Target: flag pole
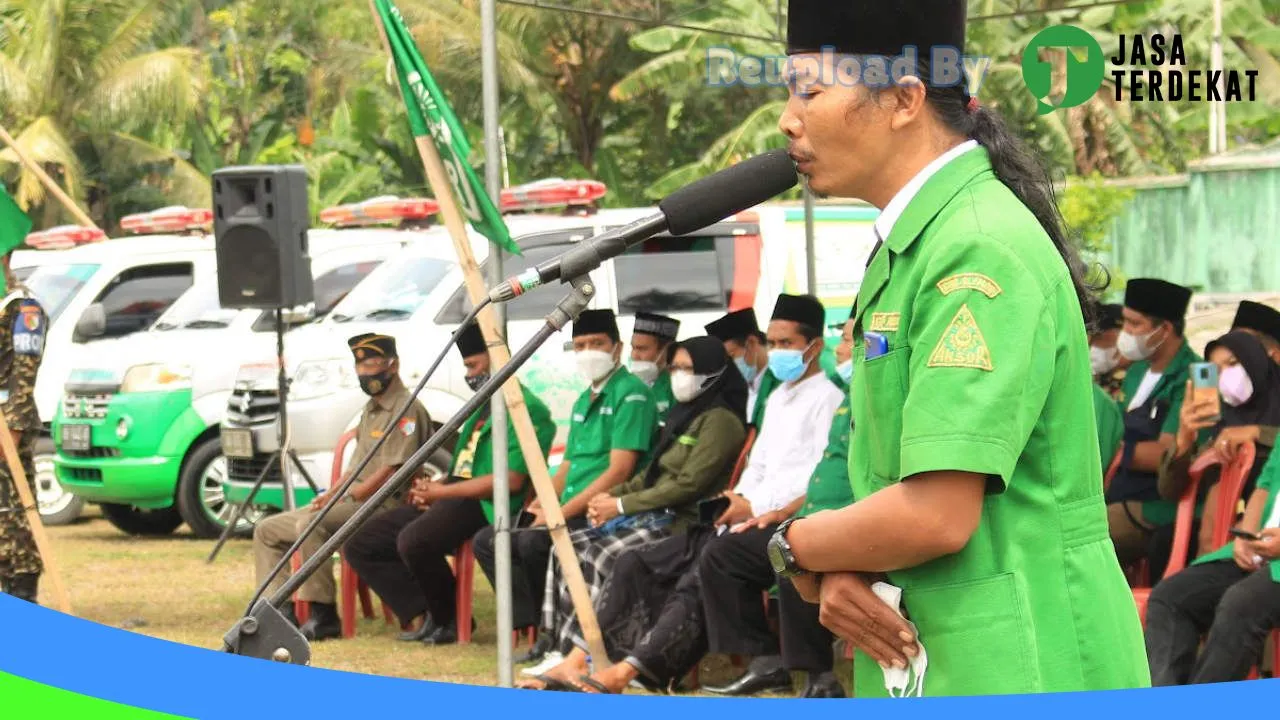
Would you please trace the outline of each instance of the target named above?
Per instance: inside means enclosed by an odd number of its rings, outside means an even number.
[[[595,667],[601,669],[609,667],[610,663],[589,594],[542,451],[528,413],[518,381],[513,377],[502,387],[509,419],[513,423],[537,498],[543,511],[554,549]],[[441,158],[432,138],[427,136],[415,136],[415,142],[423,162],[429,184],[455,248],[471,302],[478,307],[488,298],[488,290],[474,257],[464,222]],[[488,345],[493,371],[499,370],[510,361],[509,349],[497,328],[492,306],[485,306],[476,320]],[[374,1],[368,1],[388,58],[394,63],[394,56],[383,20]]]
[[[20,146],[4,127],[0,124],[0,139],[14,151],[23,166],[33,173],[47,189],[76,219],[83,226],[100,229],[57,184]]]

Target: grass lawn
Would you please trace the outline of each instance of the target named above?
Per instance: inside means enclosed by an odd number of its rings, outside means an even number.
[[[88,508],[84,518],[70,526],[48,528],[75,615],[94,622],[189,645],[221,651],[223,636],[239,618],[255,589],[250,540],[230,540],[211,566],[205,561],[215,542],[195,539],[184,525],[172,536],[157,538],[128,537],[104,520],[96,508]],[[436,647],[394,641],[399,629],[385,623],[375,596],[377,619],[359,619],[356,638],[315,643],[311,665],[335,670],[406,678],[481,685],[497,685],[494,597],[486,578],[476,571],[475,614],[478,625],[471,644]],[[711,684],[737,675],[726,658],[710,656],[702,661],[701,680]],[[51,602],[46,582],[41,600]]]

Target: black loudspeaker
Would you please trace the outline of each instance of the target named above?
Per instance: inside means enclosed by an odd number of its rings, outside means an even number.
[[[233,167],[219,169],[212,174],[215,243],[220,306],[227,308],[287,309],[313,302],[314,295],[307,236],[310,221],[306,171],[301,165]]]

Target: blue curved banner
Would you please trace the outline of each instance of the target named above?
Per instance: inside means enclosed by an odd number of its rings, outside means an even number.
[[[1148,717],[1218,716],[1226,707],[1236,711],[1272,707],[1280,692],[1280,680],[1259,680],[1228,684],[1130,691],[996,697],[821,701],[639,696],[604,697],[573,693],[524,691],[406,680],[296,666],[240,657],[148,637],[75,618],[0,595],[0,679],[4,673],[34,682],[0,687],[55,688],[82,696],[185,718],[240,720],[261,717],[370,717],[378,711],[416,709],[435,718],[455,712],[511,717],[594,717],[606,711],[610,720],[694,718],[705,720],[709,708],[728,717],[744,718],[787,711],[777,704],[790,704],[810,720],[817,718],[849,719],[851,713],[892,713],[893,720],[1007,716],[1045,718],[1107,717],[1119,714]],[[14,710],[7,697],[0,705]]]

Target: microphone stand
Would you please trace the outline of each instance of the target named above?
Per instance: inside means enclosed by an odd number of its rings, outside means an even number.
[[[288,621],[279,610],[320,566],[330,561],[335,552],[416,474],[416,469],[479,409],[486,404],[547,340],[577,318],[586,309],[596,289],[585,271],[568,282],[572,289],[546,318],[545,325],[442,426],[370,497],[364,501],[349,520],[345,523],[303,563],[275,593],[256,602],[247,616],[240,619],[224,637],[224,652],[300,665],[310,665],[311,647],[298,628]]]

